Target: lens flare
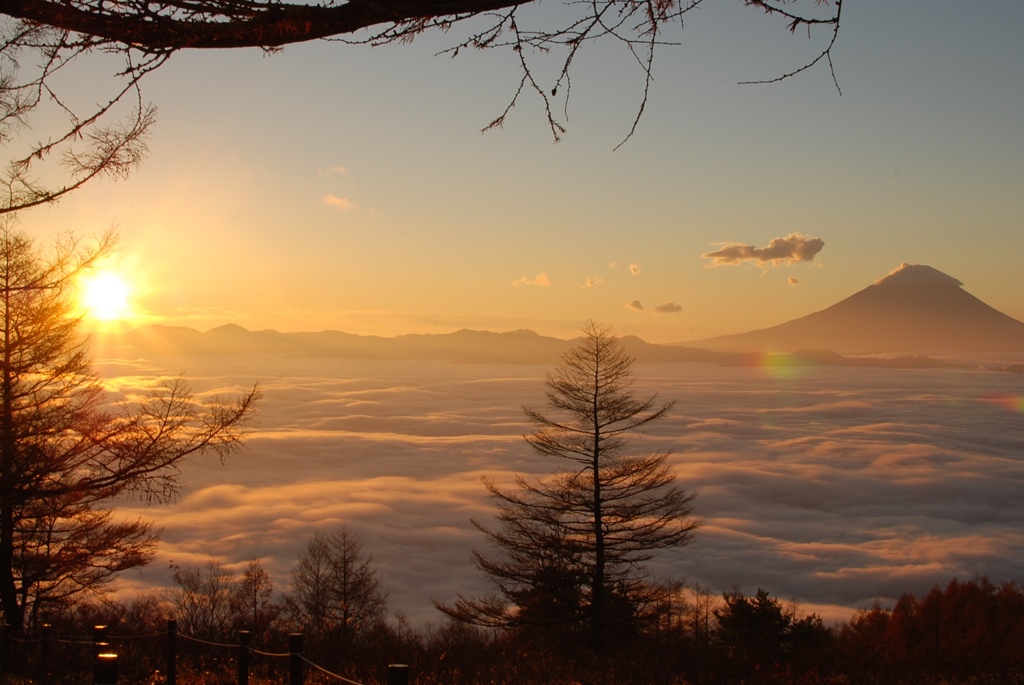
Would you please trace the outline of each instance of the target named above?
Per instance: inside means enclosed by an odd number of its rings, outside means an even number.
[[[763,372],[770,377],[782,380],[789,380],[803,376],[806,372],[806,368],[795,363],[790,355],[769,353],[764,355],[761,360],[760,367]]]
[[[1012,412],[1020,413],[1024,414],[1024,395],[1019,395],[999,393],[990,393],[983,396],[983,401],[998,405]]]

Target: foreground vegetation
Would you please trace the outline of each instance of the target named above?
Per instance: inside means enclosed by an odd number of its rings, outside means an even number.
[[[414,684],[515,684],[624,683],[663,684],[776,683],[891,685],[917,683],[1024,683],[1024,587],[1016,583],[994,584],[984,577],[966,581],[954,580],[920,598],[906,593],[891,607],[876,606],[859,612],[846,623],[828,627],[815,615],[801,616],[762,589],[750,597],[736,590],[715,596],[700,588],[690,588],[673,603],[659,607],[656,621],[622,625],[602,651],[595,652],[581,625],[537,625],[498,630],[482,629],[450,620],[416,630],[400,617],[389,620],[382,615],[351,630],[332,620],[307,636],[305,655],[311,661],[336,674],[367,684],[385,682],[387,663],[409,663]],[[49,659],[61,683],[89,682],[87,646],[76,645],[70,636],[89,636],[95,624],[106,624],[122,653],[122,683],[163,683],[164,655],[160,634],[168,617],[180,610],[169,595],[150,595],[129,603],[82,604],[52,617],[54,634],[64,637]],[[269,625],[255,626],[243,606],[233,602],[212,642],[236,643],[236,630],[260,628],[251,645],[260,652],[287,652],[288,633],[297,628],[292,598],[275,603]],[[237,649],[183,639],[179,641],[178,683],[234,683]],[[2,682],[33,682],[42,645],[27,633],[16,639],[5,635]],[[252,683],[287,682],[286,664],[255,654]],[[341,682],[311,667],[307,683]]]

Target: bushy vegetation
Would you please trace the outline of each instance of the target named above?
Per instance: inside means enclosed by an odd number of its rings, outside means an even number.
[[[816,615],[802,615],[761,588],[751,596],[734,589],[717,596],[700,587],[690,587],[659,608],[660,620],[646,624],[645,630],[615,636],[599,651],[572,627],[523,625],[502,629],[483,629],[445,618],[434,624],[412,628],[404,618],[371,611],[372,618],[341,630],[336,623],[307,644],[305,657],[335,673],[365,684],[386,682],[388,663],[410,664],[413,684],[430,685],[618,683],[652,685],[788,684],[873,685],[1024,683],[1024,586],[1011,582],[996,584],[983,577],[966,581],[954,580],[920,598],[906,593],[891,607],[876,606],[858,612],[847,622],[829,627]],[[179,614],[180,593],[143,596],[130,603],[81,604],[50,617],[55,635],[46,665],[61,683],[90,682],[88,642],[95,624],[106,624],[121,656],[123,683],[163,683],[166,618]],[[237,601],[251,583],[254,565],[236,578],[215,564],[190,571],[202,576],[218,575],[227,621],[214,641],[237,645],[237,630],[252,630],[263,615],[275,617],[253,634],[252,646],[261,652],[287,652],[289,632],[301,628],[289,614],[293,593],[277,593],[260,613]],[[234,683],[237,648],[198,643],[181,628],[178,644],[178,683]],[[37,682],[42,644],[32,634],[3,640],[2,682]],[[287,683],[287,659],[252,656],[252,683]],[[307,683],[340,682],[311,668]],[[383,588],[371,584],[369,599],[375,608]],[[337,615],[335,606],[324,608],[323,615]]]

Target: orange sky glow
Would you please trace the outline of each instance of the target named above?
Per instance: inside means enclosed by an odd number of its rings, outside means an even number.
[[[1024,145],[1019,116],[1024,104],[1019,72],[1024,50],[1014,30],[1024,22],[1024,5],[998,0],[982,11],[952,2],[922,7],[863,3],[845,8],[843,31],[833,56],[840,96],[826,67],[769,87],[737,84],[789,71],[828,36],[792,37],[784,27],[734,2],[707,7],[686,24],[681,45],[660,50],[650,102],[632,140],[613,152],[634,118],[643,83],[632,59],[611,45],[596,45],[578,58],[566,137],[552,145],[538,101],[525,99],[502,129],[480,135],[517,84],[514,65],[497,53],[476,51],[458,59],[430,58],[453,38],[428,33],[409,45],[372,50],[334,44],[296,45],[271,58],[255,50],[182,53],[148,79],[143,94],[161,108],[146,164],[126,181],[97,180],[58,204],[23,213],[22,227],[41,237],[69,230],[83,236],[118,228],[123,258],[139,265],[150,286],[133,303],[147,317],[203,330],[227,323],[286,331],[339,330],[362,334],[442,333],[465,328],[505,331],[521,328],[569,338],[588,317],[656,342],[682,341],[770,326],[826,307],[907,262],[930,265],[963,281],[969,291],[1009,315],[1024,320],[1024,276],[1015,259],[1024,249]],[[113,81],[82,66],[83,99]]]

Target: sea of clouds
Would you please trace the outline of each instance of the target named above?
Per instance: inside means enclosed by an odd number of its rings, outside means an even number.
[[[961,369],[898,370],[825,367],[780,369],[726,368],[693,364],[637,364],[636,392],[678,402],[668,417],[635,442],[637,451],[671,450],[670,461],[685,489],[697,493],[694,510],[705,521],[692,545],[658,557],[655,572],[724,590],[737,586],[748,594],[761,587],[829,620],[847,619],[856,608],[891,602],[903,592],[925,593],[936,583],[983,574],[995,581],[1024,579],[1024,380],[1020,375]],[[359,534],[390,592],[389,607],[420,625],[440,619],[430,602],[492,590],[470,561],[471,550],[485,545],[470,519],[488,524],[493,511],[480,477],[508,483],[515,474],[543,477],[560,465],[531,451],[521,437],[530,430],[520,406],[543,407],[545,367],[245,356],[102,363],[99,367],[114,394],[131,391],[157,374],[186,372],[198,392],[236,393],[258,380],[266,393],[245,450],[222,465],[216,458],[199,459],[183,468],[181,496],[167,506],[121,506],[127,516],[144,516],[164,529],[157,556],[148,568],[123,575],[117,587],[125,594],[170,583],[169,563],[198,565],[213,558],[236,570],[258,557],[281,590],[286,590],[296,558],[312,532],[346,524]]]

